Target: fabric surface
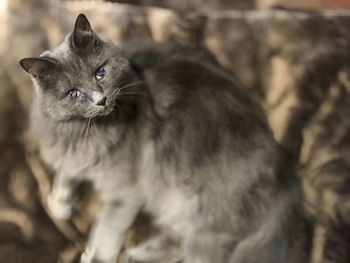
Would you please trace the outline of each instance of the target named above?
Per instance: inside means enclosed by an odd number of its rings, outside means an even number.
[[[88,16],[95,31],[116,43],[129,40],[150,39],[157,41],[177,41],[190,45],[206,45],[228,69],[233,72],[254,96],[258,97],[265,109],[276,139],[292,153],[299,162],[308,220],[301,230],[301,241],[305,256],[305,262],[350,262],[350,203],[349,198],[350,190],[350,119],[350,36],[348,32],[350,16],[344,12],[326,11],[321,12],[293,11],[281,9],[248,11],[222,10],[213,7],[220,2],[209,1],[208,9],[199,11],[190,7],[188,12],[153,7],[140,1],[134,5],[74,1],[70,2],[35,0],[31,1],[17,0],[9,2],[9,11],[6,16],[7,22],[0,30],[0,39],[4,45],[0,46],[0,241],[0,262],[74,262],[82,249],[91,223],[98,211],[98,203],[87,187],[82,190],[82,200],[78,205],[78,214],[69,222],[54,220],[46,210],[46,198],[49,191],[52,174],[41,162],[38,157],[34,139],[27,132],[29,107],[31,98],[32,86],[30,79],[19,67],[18,60],[23,57],[38,56],[42,51],[59,43],[72,28],[76,15],[82,12]],[[152,234],[153,229],[146,218],[139,218],[135,226],[139,235],[131,231],[127,238],[128,245],[136,243]]]

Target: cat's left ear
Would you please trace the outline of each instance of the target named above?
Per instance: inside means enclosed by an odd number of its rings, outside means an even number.
[[[47,59],[43,58],[24,58],[19,61],[19,63],[23,69],[30,74],[35,78],[39,80],[42,80],[49,76],[56,68],[56,64],[53,62]]]
[[[76,20],[73,33],[72,34],[72,43],[73,47],[80,49],[84,49],[88,47],[93,43],[95,35],[87,18],[84,14],[79,14],[79,15]]]

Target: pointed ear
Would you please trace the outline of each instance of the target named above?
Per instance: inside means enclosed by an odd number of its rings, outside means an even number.
[[[48,76],[56,67],[55,63],[47,59],[43,58],[24,58],[19,61],[19,62],[23,69],[37,79],[41,80]]]
[[[73,33],[72,34],[72,43],[73,47],[77,48],[81,48],[83,49],[87,47],[93,42],[94,38],[94,33],[91,27],[90,23],[84,14],[79,14],[79,15],[76,20]]]

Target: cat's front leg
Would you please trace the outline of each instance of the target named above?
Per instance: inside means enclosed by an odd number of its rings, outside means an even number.
[[[74,199],[75,191],[77,185],[77,181],[71,177],[66,174],[62,173],[57,173],[54,180],[52,187],[52,191],[48,197],[48,207],[53,216],[60,219],[68,219],[71,217],[74,203]]]
[[[182,262],[183,255],[181,251],[180,240],[169,232],[163,230],[163,231],[154,237],[146,241],[135,247],[127,249],[126,254],[127,263],[137,262],[144,263],[175,263]]]
[[[80,262],[83,263],[115,263],[124,241],[124,236],[126,232],[132,224],[137,215],[140,210],[141,202],[138,198],[129,198],[129,196],[124,200],[116,200],[105,202],[103,206],[102,212],[98,220],[93,227],[85,252],[82,254]]]

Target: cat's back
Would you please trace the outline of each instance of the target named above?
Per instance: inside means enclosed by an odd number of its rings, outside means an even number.
[[[230,229],[242,228],[246,231],[245,226],[248,222],[253,226],[259,223],[254,219],[265,217],[271,210],[271,200],[283,196],[284,191],[297,192],[297,182],[285,178],[289,168],[283,167],[283,171],[279,172],[280,166],[286,162],[281,159],[282,153],[274,139],[266,120],[264,112],[257,101],[239,83],[234,76],[229,73],[210,55],[204,55],[206,51],[199,51],[187,49],[172,47],[167,49],[162,46],[155,45],[145,50],[141,48],[130,57],[130,61],[144,81],[150,93],[154,109],[159,118],[155,125],[156,134],[152,138],[154,161],[159,167],[159,174],[166,174],[162,178],[169,178],[168,174],[174,174],[177,180],[184,182],[185,190],[189,184],[192,191],[203,190],[200,197],[210,211],[218,211],[222,208],[231,206],[233,212],[230,216],[223,212],[221,219],[222,225]],[[297,201],[286,198],[281,197],[281,207],[275,210],[291,209]],[[241,222],[234,215],[245,214],[250,215]],[[242,201],[242,205],[232,206],[238,200]],[[286,202],[294,203],[287,208],[283,207]],[[246,192],[253,195],[246,200]],[[280,213],[289,213],[284,211]]]
[[[193,141],[205,142],[209,148],[214,147],[220,139],[239,137],[247,141],[256,139],[255,134],[265,135],[271,137],[264,113],[258,102],[243,88],[234,76],[221,66],[210,52],[203,48],[197,48],[187,47],[175,44],[161,44],[149,43],[147,44],[129,46],[126,53],[131,65],[144,81],[152,99],[154,109],[162,121],[162,132],[178,140],[190,145]]]

